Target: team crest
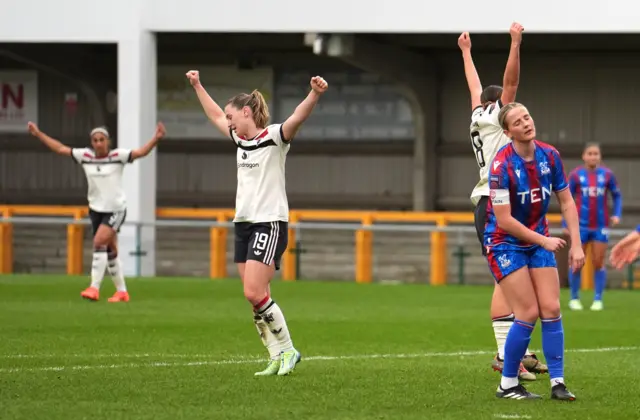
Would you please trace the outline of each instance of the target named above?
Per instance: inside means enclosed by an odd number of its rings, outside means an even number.
[[[546,161],[542,161],[544,162],[540,162],[539,166],[541,175],[546,175],[550,173],[551,172],[549,167],[548,166],[548,162]]]
[[[498,262],[503,269],[509,267],[511,264],[511,262],[509,258],[505,255],[500,255],[498,258]]]

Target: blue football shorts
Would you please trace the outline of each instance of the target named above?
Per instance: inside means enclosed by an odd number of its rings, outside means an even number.
[[[580,231],[581,240],[582,244],[586,244],[590,242],[598,242],[609,243],[609,229],[605,228],[591,229],[585,229],[581,228]]]
[[[498,283],[510,274],[524,267],[531,269],[538,268],[555,268],[557,265],[554,253],[547,250],[540,246],[536,246],[520,250],[518,249],[500,249],[500,244],[496,247],[489,247],[487,257],[490,270],[496,281]]]

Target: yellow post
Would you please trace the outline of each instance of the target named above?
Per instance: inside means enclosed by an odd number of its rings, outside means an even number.
[[[355,270],[356,272],[356,283],[370,283],[372,280],[372,254],[373,248],[372,244],[373,240],[372,230],[359,229],[356,232],[355,240],[356,244],[356,265]],[[371,226],[373,223],[373,217],[370,215],[366,215],[362,221],[362,226]]]
[[[13,226],[9,223],[2,222],[0,225],[0,274],[9,274],[13,272]]]
[[[582,270],[582,275],[581,290],[593,290],[594,286],[594,271],[595,273],[592,257],[592,245],[590,242],[586,247],[585,252],[586,254],[585,263]]]
[[[447,255],[446,232],[435,231],[431,233],[431,251],[430,272],[431,276],[430,281],[431,285],[446,285],[447,279]],[[444,217],[437,218],[436,226],[441,227],[445,227],[447,224]]]
[[[67,226],[67,274],[72,275],[80,275],[83,271],[83,251],[84,229],[84,225],[72,223]]]
[[[282,281],[296,281],[296,256],[294,252],[290,252],[297,247],[295,229],[289,226],[288,233],[288,246],[283,256],[283,264]],[[291,224],[296,224],[299,220],[298,214],[292,211],[290,214],[289,220]],[[295,251],[300,252],[300,249]]]
[[[210,233],[210,277],[214,279],[222,279],[227,277],[226,251],[227,241],[227,228],[221,226],[217,227],[212,227]],[[224,212],[217,215],[217,221],[220,223],[224,223],[226,219]]]

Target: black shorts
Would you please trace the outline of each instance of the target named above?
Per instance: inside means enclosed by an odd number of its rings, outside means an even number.
[[[482,251],[482,255],[486,257],[486,249],[484,245],[484,235],[485,227],[487,219],[487,208],[489,197],[487,196],[482,196],[479,201],[474,211],[474,222],[477,235]]]
[[[126,209],[120,211],[112,212],[97,212],[89,208],[89,217],[91,221],[93,232],[94,237],[100,225],[105,225],[111,228],[117,232],[119,232],[121,227],[126,219]]]
[[[257,223],[243,222],[235,223],[235,248],[234,263],[243,263],[249,260],[259,261],[267,265],[275,264],[276,271],[280,269],[280,260],[286,249],[288,244],[288,223],[281,221]]]

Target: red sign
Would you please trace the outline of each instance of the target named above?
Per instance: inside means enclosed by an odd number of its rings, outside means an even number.
[[[38,95],[37,72],[33,71],[0,71],[0,132],[24,132],[28,121],[38,122]]]

